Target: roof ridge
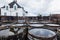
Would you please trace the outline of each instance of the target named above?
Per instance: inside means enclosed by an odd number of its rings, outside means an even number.
[[[10,7],[11,8],[13,8],[14,3],[15,4],[19,7],[17,8],[21,8],[21,6],[16,2],[14,1],[8,4]],[[5,8],[5,5],[2,7],[0,8]]]

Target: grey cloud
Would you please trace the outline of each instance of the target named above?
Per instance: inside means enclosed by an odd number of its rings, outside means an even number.
[[[18,4],[25,8],[26,11],[27,10],[29,13],[37,14],[38,15],[39,13],[43,15],[48,15],[49,13],[50,4],[53,0],[18,0]],[[4,4],[5,2],[4,0],[0,0],[0,6],[2,6],[2,4]],[[32,7],[32,6],[35,6],[33,4],[36,4],[37,5],[36,7]],[[6,3],[8,0],[6,0]],[[32,4],[32,3],[34,3]],[[12,0],[11,1],[12,1]]]

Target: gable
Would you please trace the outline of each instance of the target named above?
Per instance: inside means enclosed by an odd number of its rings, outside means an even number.
[[[9,4],[10,8],[13,8],[14,4],[18,5],[17,6],[17,8],[21,8],[21,6],[16,2],[14,1]],[[4,8],[5,8],[5,6],[1,7]]]
[[[21,6],[17,3],[14,1],[9,4],[10,8],[13,8],[13,5],[16,4],[18,8],[21,8]]]

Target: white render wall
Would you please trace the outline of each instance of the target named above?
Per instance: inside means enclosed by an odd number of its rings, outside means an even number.
[[[23,12],[22,8],[17,8],[17,10],[14,10],[14,8],[10,8],[9,10],[4,9],[6,8],[1,8],[1,14],[3,17],[5,12],[6,12],[6,16],[16,16],[16,13],[18,13],[18,16],[23,16]]]
[[[16,13],[18,13],[18,16],[23,16],[23,12],[24,13],[22,9],[23,8],[17,8],[17,10],[14,10],[14,6],[18,7],[17,6],[15,3],[13,6],[13,8],[10,8],[8,4],[4,5],[9,7],[9,10],[6,10],[6,8],[1,8],[1,15],[4,16],[5,16],[4,14],[6,11],[6,16],[12,16],[16,16]],[[25,14],[25,16],[36,16],[38,15],[31,13],[27,13],[29,14]]]

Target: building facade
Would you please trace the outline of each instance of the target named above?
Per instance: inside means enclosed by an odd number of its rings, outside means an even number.
[[[1,17],[0,15],[1,18],[0,19],[3,21],[8,20],[8,21],[12,19],[16,20],[21,19],[25,19],[23,17],[25,14],[27,19],[28,18],[30,20],[38,20],[42,18],[35,16],[30,16],[30,14],[28,15],[29,14],[26,15],[27,12],[28,14],[28,12],[24,10],[24,7],[21,7],[17,2],[17,0],[12,0],[14,1],[10,3],[5,5],[2,7],[1,6],[0,13]],[[19,16],[18,19],[17,18],[17,16]]]
[[[27,13],[24,9],[24,7],[21,7],[17,2],[17,0],[12,0],[14,1],[10,3],[5,5],[2,7],[1,6],[0,13],[0,20],[5,22],[5,21],[9,20],[7,21],[16,20],[18,19],[18,16],[23,16]]]
[[[1,7],[1,16],[23,16],[24,11],[25,11],[23,7],[20,6],[17,2],[17,0],[12,0],[14,1],[9,4],[4,5],[6,6]]]

